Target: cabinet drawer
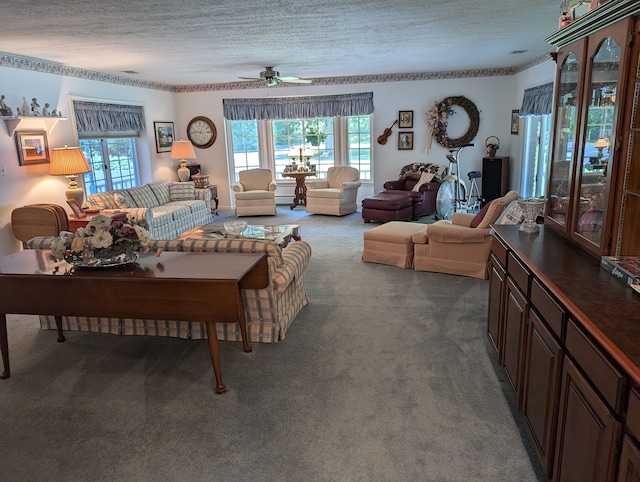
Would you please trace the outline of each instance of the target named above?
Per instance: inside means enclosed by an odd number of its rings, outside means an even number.
[[[503,268],[507,266],[507,253],[508,249],[498,237],[494,235],[492,238],[491,247],[492,252],[498,260],[502,264]]]
[[[615,366],[611,364],[602,351],[591,342],[573,320],[569,319],[567,326],[566,343],[566,349],[594,386],[614,410],[619,414],[623,413],[624,396],[626,384],[626,378]]]
[[[636,389],[630,391],[629,399],[627,416],[626,421],[626,425],[631,434],[638,440],[640,440],[640,395]]]
[[[508,252],[507,259],[507,270],[508,274],[518,286],[523,293],[528,297],[529,295],[529,288],[530,274],[524,265],[514,256],[512,252]]]
[[[533,279],[531,283],[531,294],[530,299],[532,304],[557,337],[561,340],[563,339],[564,331],[565,311],[541,285],[538,280]]]

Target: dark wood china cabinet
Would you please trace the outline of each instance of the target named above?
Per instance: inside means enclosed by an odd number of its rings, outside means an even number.
[[[608,2],[579,20],[549,37],[547,41],[558,47],[553,145],[548,190],[548,203],[545,223],[594,255],[640,255],[640,238],[630,226],[639,213],[638,190],[640,182],[639,151],[634,142],[634,133],[637,123],[632,114],[637,111],[638,95],[636,82],[639,50],[635,37],[638,30],[637,2],[626,1]]]

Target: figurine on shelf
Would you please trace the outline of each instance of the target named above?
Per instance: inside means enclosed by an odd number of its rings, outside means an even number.
[[[51,116],[54,117],[58,117],[58,113],[56,109],[53,109],[51,113]]]
[[[40,106],[37,101],[37,98],[32,98],[31,107],[31,115],[34,116],[40,116],[39,106],[40,108]]]
[[[568,11],[563,11],[560,17],[559,22],[559,27],[562,28],[572,23],[572,18]]]
[[[23,96],[23,102],[21,108],[18,109],[19,113],[18,115],[25,116],[29,116],[29,107],[27,102],[26,97]]]
[[[0,115],[5,116],[12,116],[13,114],[12,110],[7,105],[5,102],[5,95],[1,95],[0,98]]]
[[[50,116],[50,114],[49,110],[50,104],[49,103],[45,103],[44,107],[42,111],[42,116]]]

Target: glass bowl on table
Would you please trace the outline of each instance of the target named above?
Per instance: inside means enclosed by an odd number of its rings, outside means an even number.
[[[227,233],[234,235],[241,235],[246,229],[248,225],[247,222],[239,220],[232,220],[224,222],[224,228]]]
[[[535,233],[539,232],[539,227],[536,222],[537,217],[546,204],[547,199],[543,198],[522,198],[516,201],[523,211],[524,219],[520,226],[519,231],[527,233]]]

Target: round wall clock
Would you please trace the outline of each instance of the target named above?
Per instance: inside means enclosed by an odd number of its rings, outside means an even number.
[[[202,149],[210,147],[215,142],[217,134],[216,128],[213,122],[206,117],[201,116],[197,116],[190,121],[187,128],[187,134],[189,139],[194,146]]]

